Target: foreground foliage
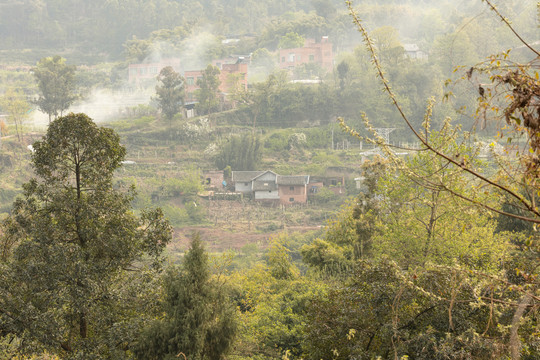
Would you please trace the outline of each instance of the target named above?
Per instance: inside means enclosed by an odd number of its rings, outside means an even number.
[[[181,268],[174,267],[169,270],[164,279],[163,317],[150,323],[146,328],[141,338],[135,347],[134,352],[137,359],[174,359],[181,355],[188,359],[221,359],[231,347],[236,331],[235,310],[227,299],[227,294],[223,284],[212,279],[208,263],[208,256],[204,250],[199,234],[195,234]]]
[[[3,335],[10,334],[21,338],[21,352],[46,350],[65,358],[91,358],[95,356],[118,359],[125,357],[128,345],[144,319],[139,313],[151,313],[152,306],[149,301],[156,270],[160,268],[160,255],[171,236],[170,227],[159,210],[145,212],[139,219],[129,210],[134,191],[123,192],[112,188],[112,177],[126,153],[113,130],[98,127],[85,114],[70,114],[52,122],[43,140],[35,143],[32,161],[37,178],[25,183],[23,196],[14,203],[12,214],[4,222],[1,240],[5,251],[1,262],[0,291],[1,313],[0,328]]]

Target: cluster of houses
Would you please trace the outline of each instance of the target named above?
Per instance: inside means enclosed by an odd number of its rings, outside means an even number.
[[[232,171],[232,175],[229,184],[225,181],[223,171],[209,171],[204,174],[205,180],[205,184],[208,189],[213,189],[217,192],[229,189],[233,190],[237,194],[241,194],[263,203],[279,205],[288,205],[303,204],[307,203],[309,198],[317,193],[321,188],[326,187],[330,189],[337,195],[345,194],[344,180],[344,176],[326,177],[313,177],[309,175],[281,175],[269,170],[264,171]]]
[[[193,101],[195,98],[195,93],[199,88],[196,81],[202,78],[204,69],[194,70],[184,70],[180,59],[176,58],[163,59],[158,62],[148,62],[128,65],[128,81],[130,85],[137,86],[143,85],[148,82],[154,81],[162,69],[168,66],[172,67],[175,71],[182,74],[186,80],[186,101]],[[220,71],[219,79],[220,81],[219,91],[225,95],[233,92],[233,88],[240,89],[247,89],[249,56],[237,56],[213,61],[212,65],[217,67]]]
[[[334,58],[332,49],[333,45],[329,41],[326,35],[319,40],[307,39],[303,47],[291,49],[279,49],[279,68],[287,70],[291,70],[298,65],[310,63],[314,63],[330,72],[333,70],[333,66]],[[170,66],[176,71],[182,74],[186,79],[187,86],[186,91],[188,99],[193,98],[193,94],[198,88],[196,84],[198,79],[202,76],[203,69],[192,70],[183,68],[180,58],[169,58],[154,62],[150,61],[141,63],[130,64],[128,70],[128,83],[135,86],[143,84],[149,80],[155,79],[161,70],[165,67]],[[219,90],[225,94],[230,93],[233,87],[242,87],[247,88],[248,69],[250,62],[250,55],[243,56],[233,56],[225,59],[215,60],[211,63],[220,69],[221,73],[220,77],[221,83]]]
[[[194,115],[193,109],[196,102],[196,93],[199,88],[197,81],[202,78],[204,69],[185,69],[180,58],[170,58],[157,61],[152,61],[130,64],[128,68],[128,81],[131,86],[139,87],[148,85],[154,81],[163,68],[170,66],[177,72],[183,75],[186,80],[185,90],[186,94],[186,114],[189,118]],[[330,73],[334,70],[334,60],[333,45],[329,40],[328,36],[324,36],[319,39],[306,39],[303,47],[283,49],[278,49],[278,64],[280,69],[292,72],[297,66],[310,64],[314,64]],[[219,91],[223,104],[231,104],[234,108],[234,101],[230,101],[230,95],[240,90],[246,90],[248,86],[248,77],[251,60],[251,55],[240,55],[212,61],[212,65],[220,69],[219,81],[220,79]],[[428,56],[421,51],[416,44],[404,44],[404,55],[412,59],[424,59]],[[295,82],[310,84],[320,82],[320,80],[311,80],[296,80]],[[238,41],[238,39],[229,39]]]

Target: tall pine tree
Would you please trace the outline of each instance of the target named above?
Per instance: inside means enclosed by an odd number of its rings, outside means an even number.
[[[225,290],[211,278],[208,262],[208,256],[204,249],[199,235],[197,232],[192,239],[190,250],[185,256],[182,266],[169,269],[164,279],[164,296],[163,309],[164,317],[151,323],[142,334],[140,341],[136,344],[134,352],[137,359],[175,359],[183,354],[188,360],[209,359],[214,360],[221,359],[230,347],[236,332],[235,311],[231,303],[227,301]]]

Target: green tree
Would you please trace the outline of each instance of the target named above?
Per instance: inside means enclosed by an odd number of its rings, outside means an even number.
[[[388,64],[397,65],[403,57],[404,53],[404,49],[399,39],[399,35],[397,29],[390,26],[386,26],[379,28],[375,29],[372,33],[373,40],[378,50],[382,60],[387,62]]]
[[[478,182],[466,176],[460,171],[444,168],[444,160],[428,152],[421,152],[403,162],[402,170],[385,174],[378,182],[375,192],[378,202],[380,225],[373,239],[376,256],[389,256],[403,268],[413,268],[417,266],[423,266],[428,262],[447,265],[458,264],[469,268],[488,272],[494,270],[505,259],[509,245],[506,235],[495,234],[496,223],[480,209],[465,202],[455,199],[451,194],[431,185],[433,174],[449,188],[465,197],[474,197],[486,204],[494,204],[496,199],[476,192]],[[476,167],[480,170],[481,164],[475,157],[475,149],[458,143],[455,137],[455,128],[446,123],[441,132],[433,132],[429,139],[430,143],[447,152],[453,152],[465,158],[471,167]]]
[[[288,32],[285,36],[281,37],[280,42],[279,40],[278,48],[283,49],[287,49],[298,48],[304,46],[305,39],[302,36],[295,32]]]
[[[71,65],[67,65],[65,59],[59,56],[42,58],[33,69],[34,76],[37,82],[40,93],[36,103],[40,110],[49,115],[49,123],[52,117],[56,118],[58,115],[62,115],[63,111],[68,109],[78,96],[75,93],[76,89],[75,78],[75,73],[76,67]]]
[[[15,126],[16,133],[19,141],[22,141],[23,135],[23,126],[24,122],[28,119],[29,113],[31,109],[30,104],[26,100],[25,95],[20,91],[9,89],[0,100],[0,105],[7,114],[9,119]]]
[[[133,38],[129,40],[127,40],[123,46],[124,50],[125,57],[128,62],[141,62],[145,59],[151,55],[152,50],[152,42],[148,40],[138,39],[134,35]]]
[[[294,260],[299,260],[298,248],[305,240],[304,235],[283,233],[271,239],[272,243],[268,253],[266,264],[259,263],[244,271],[231,274],[229,281],[236,286],[235,294],[240,312],[240,329],[236,349],[233,354],[247,358],[276,359],[286,354],[300,359],[302,353],[301,344],[303,340],[305,324],[309,321],[307,317],[307,309],[313,299],[317,298],[325,292],[327,285],[319,278],[302,275],[296,266]]]
[[[218,96],[219,87],[221,83],[219,76],[221,71],[218,68],[209,64],[202,74],[202,78],[197,80],[197,86],[199,86],[196,96],[199,103],[197,106],[202,114],[208,114],[217,111],[219,107],[220,100]]]
[[[259,48],[253,52],[252,57],[252,65],[258,67],[264,68],[265,70],[270,71],[274,69],[277,65],[276,56],[271,53],[268,49],[264,48]]]
[[[260,140],[258,137],[252,134],[244,134],[240,136],[232,136],[223,145],[215,160],[216,164],[219,169],[224,169],[228,166],[235,170],[252,170],[256,169],[262,156],[262,148]]]
[[[42,141],[35,142],[32,163],[37,178],[25,183],[23,196],[14,203],[12,213],[3,224],[2,244],[11,244],[8,255],[0,266],[0,305],[2,309],[0,327],[4,333],[11,333],[21,338],[26,351],[44,349],[65,359],[96,358],[121,359],[145,317],[149,308],[145,308],[150,283],[147,271],[159,268],[161,252],[171,237],[171,229],[160,210],[144,211],[139,219],[131,210],[133,189],[126,193],[112,188],[113,173],[120,165],[126,151],[119,143],[119,137],[110,129],[97,127],[86,114],[72,114],[54,120]]]
[[[235,309],[229,301],[224,290],[223,285],[212,279],[208,263],[208,256],[204,249],[200,236],[197,232],[193,237],[190,248],[185,256],[182,266],[170,268],[164,279],[164,300],[163,307],[164,317],[151,323],[144,331],[140,340],[136,346],[134,352],[137,359],[175,359],[183,354],[186,359],[221,359],[229,350],[236,333]]]
[[[161,111],[170,122],[174,116],[181,111],[184,102],[185,94],[185,79],[170,66],[167,66],[161,70],[157,78],[159,83],[156,87],[157,100]]]
[[[373,47],[371,38],[349,1],[348,6],[355,23],[364,39],[373,64],[386,93],[406,126],[414,135],[419,142],[416,151],[420,153],[431,153],[436,160],[431,163],[435,168],[407,166],[402,167],[411,181],[422,180],[418,185],[435,194],[438,191],[451,195],[454,202],[466,201],[471,205],[491,212],[536,224],[540,223],[540,211],[536,205],[538,186],[540,143],[539,118],[534,99],[539,95],[538,74],[528,66],[510,60],[508,52],[490,56],[485,62],[467,67],[462,79],[473,83],[473,96],[478,102],[476,113],[481,125],[486,122],[492,110],[496,117],[503,117],[509,125],[499,137],[507,137],[508,143],[515,136],[524,132],[528,135],[520,146],[525,149],[522,156],[511,157],[493,152],[495,171],[479,167],[472,157],[482,149],[472,142],[475,133],[455,131],[463,139],[463,143],[473,147],[472,151],[463,153],[456,147],[431,141],[431,120],[433,101],[429,103],[421,128],[417,128],[408,115],[401,101],[391,87]],[[530,276],[530,266],[538,268],[538,247],[535,236],[522,243],[520,250],[512,254],[512,263],[524,263],[523,259],[532,259],[532,264],[509,271],[503,267],[498,275],[489,275],[470,269],[468,273],[456,266],[441,267],[443,276],[454,276],[457,271],[463,278],[457,283],[468,284],[483,279],[471,293],[489,293],[490,302],[484,301],[458,300],[473,309],[470,316],[484,309],[483,322],[487,324],[481,336],[472,326],[467,332],[457,336],[445,334],[446,340],[437,346],[442,350],[454,347],[452,353],[470,354],[480,358],[507,357],[518,360],[521,356],[537,357],[538,341],[534,334],[538,316],[537,305],[539,300],[537,296],[539,286],[537,270]],[[489,0],[483,0],[488,6],[523,45],[537,57],[540,53],[524,40],[510,23]],[[440,300],[448,301],[449,330],[455,331],[452,321],[452,311],[457,302],[458,287],[448,296]],[[473,232],[470,244],[476,247],[486,243],[486,247],[491,247],[491,240],[480,232]],[[484,354],[474,354],[468,346],[475,343],[480,344]],[[467,184],[451,181],[453,173],[462,175]],[[483,346],[484,341],[494,339],[499,350]],[[464,222],[463,230],[473,222],[476,226],[476,214]],[[388,145],[380,139],[376,142],[391,156]],[[429,290],[427,284],[420,290],[432,297],[437,293]],[[358,137],[358,133],[342,123],[345,130]],[[500,205],[502,201],[511,204],[512,210]],[[393,157],[394,164],[401,166],[399,158]],[[473,253],[473,259],[478,255],[483,258],[482,252]],[[485,226],[488,232],[493,232],[493,227]],[[461,252],[465,259],[468,255],[466,250]],[[431,337],[430,331],[426,331],[425,338]],[[490,145],[493,150],[496,146],[495,141]],[[500,201],[489,201],[491,196]],[[494,313],[502,314],[494,319]],[[422,175],[422,169],[429,170]],[[397,347],[393,345],[397,357]],[[527,307],[535,310],[525,311]],[[467,188],[474,191],[462,191]]]
[[[344,91],[347,77],[350,68],[349,64],[345,61],[341,61],[337,66],[336,70],[337,70],[338,75],[339,79],[339,86],[341,91]]]
[[[355,265],[353,275],[342,284],[333,288],[327,295],[311,302],[306,318],[307,322],[304,332],[303,353],[308,359],[349,359],[353,358],[368,359],[402,359],[406,358],[427,360],[460,359],[494,359],[505,358],[508,350],[495,338],[504,334],[510,311],[498,305],[492,306],[491,311],[502,316],[496,316],[486,325],[485,317],[490,310],[479,308],[483,302],[482,298],[471,302],[470,299],[478,296],[485,297],[489,296],[482,277],[468,276],[458,268],[433,268],[407,273],[387,259],[382,261],[361,261]],[[529,343],[532,357],[525,359],[534,359],[534,341]]]
[[[278,237],[272,240],[270,248],[268,252],[268,265],[271,274],[274,278],[283,280],[296,278],[298,275],[298,269],[291,263],[291,259],[289,254],[290,250],[285,247]]]

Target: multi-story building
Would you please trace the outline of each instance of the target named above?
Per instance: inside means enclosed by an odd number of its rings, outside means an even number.
[[[212,62],[212,65],[218,67],[220,70],[219,81],[220,79],[219,92],[226,98],[227,95],[232,93],[236,90],[246,90],[248,85],[248,63],[244,57],[236,57],[234,58],[216,60]],[[192,70],[183,72],[186,80],[186,85],[187,101],[193,101],[195,98],[195,91],[200,88],[197,84],[197,80],[202,79],[203,70]]]
[[[297,66],[303,64],[316,63],[324,69],[330,72],[333,70],[334,62],[332,45],[329,41],[327,36],[323,36],[320,42],[317,42],[313,39],[307,39],[303,47],[290,49],[279,49],[279,65],[281,69],[293,70]]]
[[[232,180],[234,184],[236,192],[252,195],[255,200],[278,203],[283,205],[304,204],[307,202],[307,187],[310,179],[309,175],[301,175],[287,176],[279,175],[271,171],[232,171]]]

